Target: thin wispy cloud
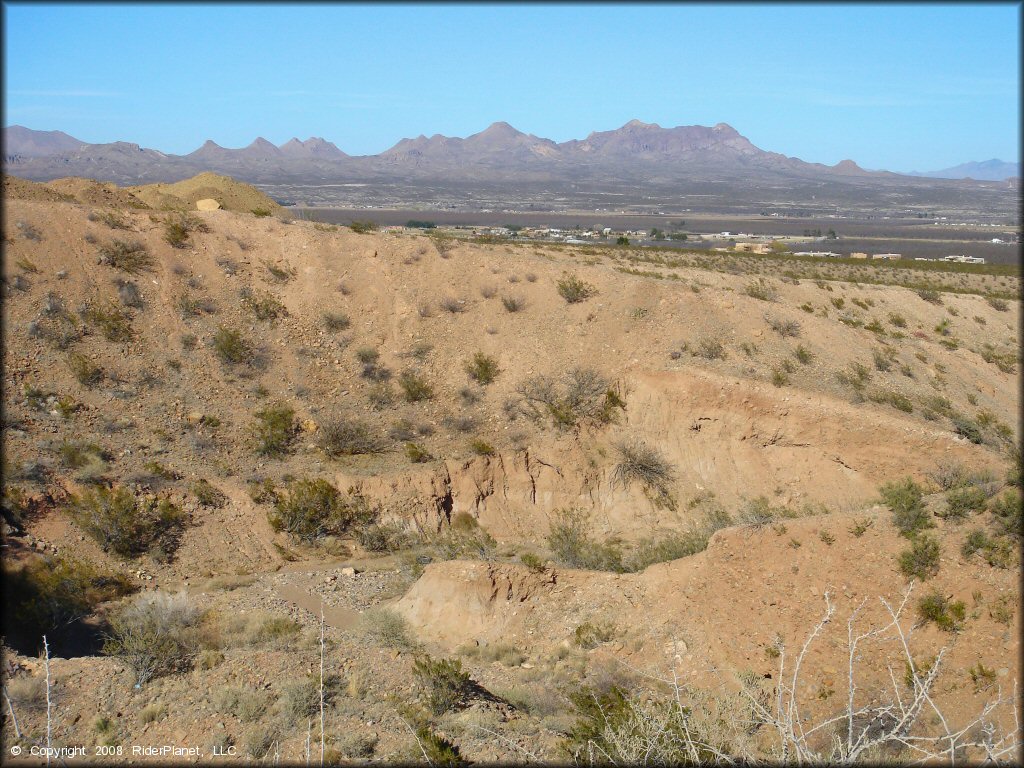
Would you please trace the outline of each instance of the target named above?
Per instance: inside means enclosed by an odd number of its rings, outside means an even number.
[[[72,89],[68,90],[9,90],[8,94],[14,96],[44,97],[65,98],[109,98],[124,97],[126,94],[119,92],[101,90],[79,89]]]

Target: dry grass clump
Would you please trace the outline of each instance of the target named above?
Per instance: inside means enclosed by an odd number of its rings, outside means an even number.
[[[133,334],[132,329],[131,316],[122,310],[112,301],[102,303],[97,300],[91,300],[82,313],[83,320],[99,328],[103,336],[109,341],[122,342],[131,340]]]
[[[324,312],[322,316],[323,324],[325,329],[331,332],[336,332],[348,329],[351,325],[351,321],[348,315],[340,312]]]
[[[773,318],[768,321],[770,327],[783,338],[790,337],[799,337],[801,327],[799,322],[795,320],[787,320],[779,318]]]
[[[213,336],[212,345],[214,352],[223,363],[233,365],[248,364],[254,361],[255,353],[254,347],[244,336],[240,330],[221,325]]]
[[[275,297],[269,293],[262,293],[258,294],[247,288],[241,292],[242,305],[248,309],[259,320],[272,320],[289,315],[285,306]]]
[[[377,453],[386,450],[387,444],[378,436],[374,434],[369,425],[361,421],[345,417],[337,417],[320,425],[318,430],[319,444],[322,450],[330,456],[356,455]]]
[[[502,304],[506,311],[510,313],[516,313],[522,311],[526,305],[525,300],[519,297],[511,296],[504,296],[502,299]]]
[[[767,302],[775,302],[778,295],[776,289],[764,277],[759,277],[756,281],[752,281],[745,286],[744,293],[749,296]]]
[[[417,647],[408,623],[400,614],[386,608],[378,607],[367,610],[363,613],[360,620],[360,626],[364,639],[377,646],[407,650]]]
[[[69,368],[76,379],[79,383],[88,388],[100,383],[104,377],[104,372],[102,368],[94,363],[87,357],[83,354],[77,352],[73,352],[68,355],[67,361]]]
[[[441,299],[438,303],[441,309],[453,314],[461,313],[465,311],[466,307],[466,302],[455,297],[448,296]]]
[[[130,241],[114,240],[111,244],[100,246],[99,251],[101,263],[131,274],[137,274],[151,269],[154,263],[154,259],[143,244],[137,241]]]
[[[676,477],[676,470],[665,458],[661,452],[641,441],[622,441],[615,446],[620,458],[612,474],[613,481],[627,488],[633,480],[641,483],[649,492],[653,493],[656,501],[672,506],[670,488]]]

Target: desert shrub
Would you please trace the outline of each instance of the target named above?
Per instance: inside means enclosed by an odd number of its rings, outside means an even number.
[[[189,230],[183,221],[175,219],[170,219],[165,224],[163,237],[165,241],[174,248],[181,249],[187,245],[189,240]]]
[[[248,289],[243,289],[242,296],[242,305],[250,311],[259,320],[271,320],[288,316],[288,312],[284,305],[269,293],[265,292],[258,294]]]
[[[907,323],[905,318],[901,314],[894,312],[888,314],[889,322],[894,326],[900,328],[905,328]]]
[[[252,345],[243,335],[241,331],[224,326],[220,326],[213,337],[212,346],[219,359],[226,364],[247,364],[252,362],[255,353]]]
[[[1016,372],[1016,368],[1019,351],[1011,351],[1003,353],[997,352],[991,343],[983,343],[980,355],[985,362],[993,364],[1003,373],[1012,374]]]
[[[768,321],[771,328],[783,338],[790,337],[798,337],[800,333],[800,323],[795,320],[787,320],[779,318],[773,318]]]
[[[943,303],[940,293],[938,291],[930,289],[921,289],[915,292],[922,299],[927,302],[939,305]]]
[[[584,281],[574,274],[566,274],[557,283],[557,289],[559,294],[567,303],[571,304],[580,303],[597,294],[597,289],[592,285]]]
[[[754,528],[761,528],[770,524],[780,518],[792,517],[791,513],[784,507],[771,505],[767,497],[762,495],[747,501],[737,514],[737,522]]]
[[[720,359],[724,359],[726,355],[724,345],[719,339],[707,337],[701,339],[691,354],[709,360]]]
[[[872,350],[874,368],[881,372],[888,372],[891,368],[892,362],[886,354],[881,350],[876,348]]]
[[[190,490],[200,504],[207,507],[214,508],[223,508],[228,503],[228,497],[205,479],[200,478],[190,486]]]
[[[478,383],[485,386],[493,382],[497,377],[500,372],[497,360],[493,357],[481,352],[476,352],[471,359],[466,362],[464,367],[469,377]]]
[[[370,643],[384,647],[406,650],[416,647],[410,627],[404,617],[390,609],[381,607],[375,607],[364,612],[360,619],[360,628],[363,635]]]
[[[986,301],[992,308],[1000,312],[1004,312],[1008,310],[1008,305],[1005,300],[995,297],[987,296]]]
[[[511,296],[502,296],[502,304],[506,311],[510,313],[516,313],[524,309],[526,305],[525,300],[519,297]]]
[[[781,367],[773,367],[772,370],[770,379],[773,385],[777,387],[787,386],[790,382],[789,372]]]
[[[77,352],[73,352],[68,355],[67,361],[72,373],[78,382],[86,387],[90,387],[102,381],[104,376],[103,369],[94,363],[86,356]]]
[[[975,444],[982,444],[985,440],[980,426],[975,422],[965,417],[958,414],[952,414],[951,419],[955,433]]]
[[[402,391],[405,398],[408,402],[418,402],[432,398],[434,393],[432,388],[423,376],[412,370],[405,370],[398,377],[398,383]]]
[[[918,603],[918,614],[924,622],[933,622],[941,629],[948,632],[958,631],[962,629],[966,614],[966,605],[961,601],[952,601],[940,592],[934,592],[921,598]]]
[[[136,588],[127,577],[101,569],[86,561],[62,557],[32,557],[28,559],[19,568],[4,567],[4,620],[8,644],[33,654],[41,636],[46,633],[53,640],[54,634],[89,615],[100,604],[131,593]]]
[[[274,507],[268,517],[274,530],[284,531],[304,541],[312,542],[324,536],[343,534],[355,525],[371,523],[376,514],[359,494],[343,495],[332,485],[325,480],[298,478],[287,483],[284,493],[275,493]]]
[[[676,477],[675,469],[658,449],[649,446],[642,441],[624,442],[617,443],[615,447],[620,459],[612,473],[613,482],[619,483],[626,487],[635,480],[641,483],[649,492],[653,493],[656,501],[670,507],[674,506],[670,488]]]
[[[131,317],[112,302],[103,304],[98,301],[91,301],[81,315],[85,321],[99,327],[102,334],[107,340],[123,342],[132,339]]]
[[[556,560],[565,566],[578,569],[624,572],[623,555],[621,547],[617,541],[599,542],[592,539],[590,533],[590,522],[586,513],[578,509],[558,510],[551,523],[546,540]]]
[[[129,280],[122,280],[117,283],[118,287],[118,295],[123,305],[137,309],[142,308],[143,304],[141,294],[136,283]]]
[[[297,269],[288,265],[280,266],[268,260],[263,260],[261,262],[266,270],[270,280],[274,282],[283,284],[288,282],[297,276]]]
[[[426,706],[433,715],[440,716],[450,711],[460,709],[466,705],[474,692],[474,685],[467,672],[463,672],[460,659],[434,659],[428,656],[422,656],[414,659],[413,674],[420,689]]]
[[[117,656],[134,671],[136,684],[141,686],[154,677],[189,670],[200,647],[198,628],[203,616],[184,593],[170,595],[161,591],[141,594],[111,618],[109,635],[103,649],[105,654]]]
[[[891,510],[893,514],[893,523],[903,536],[912,536],[920,531],[933,526],[929,516],[923,505],[923,490],[909,477],[901,481],[894,481],[883,485],[880,489],[882,500]]]
[[[732,525],[733,521],[725,511],[719,508],[709,511],[702,520],[694,524],[684,532],[674,533],[661,537],[644,538],[637,542],[627,561],[626,570],[633,572],[641,571],[656,563],[667,562],[691,556],[705,550],[712,535],[718,530]]]
[[[946,497],[947,506],[942,516],[947,519],[959,521],[967,518],[972,514],[983,510],[987,500],[987,495],[983,489],[975,486],[963,486],[950,491]]]
[[[476,454],[480,456],[492,456],[496,455],[496,450],[493,445],[481,439],[477,439],[470,442],[470,449]]]
[[[251,212],[254,216],[258,218],[269,217],[272,212],[266,208],[258,207],[251,210]]]
[[[773,302],[777,300],[777,291],[766,278],[760,277],[758,279],[747,284],[744,289],[745,294],[756,299],[768,302]]]
[[[955,461],[940,461],[934,470],[928,473],[928,478],[942,490],[947,491],[970,484],[970,473],[963,465]]]
[[[426,449],[414,442],[407,442],[405,446],[405,452],[410,461],[414,463],[426,463],[433,460],[434,456]]]
[[[47,708],[47,689],[44,675],[33,677],[22,675],[17,677],[5,679],[3,690],[19,711],[26,711],[34,713],[41,712],[45,713]]]
[[[573,635],[574,644],[582,648],[588,650],[592,649],[603,643],[611,641],[615,636],[616,631],[614,625],[607,623],[584,622],[575,628]]]
[[[353,221],[349,224],[349,228],[354,232],[358,234],[365,234],[377,230],[378,227],[376,223],[368,220],[364,221],[359,220]]]
[[[990,508],[997,534],[1024,538],[1024,509],[1022,509],[1022,499],[1019,491],[1011,489],[991,503]]]
[[[318,676],[310,676],[302,680],[292,683],[285,686],[281,702],[281,709],[291,719],[298,722],[313,717],[320,711],[321,701],[321,682]],[[334,676],[324,678],[322,691],[324,707],[329,706],[336,695],[339,680]]]
[[[909,578],[916,578],[923,581],[936,575],[940,567],[941,547],[939,541],[934,537],[926,533],[922,533],[915,536],[909,549],[903,551],[899,556],[898,561],[901,572]]]
[[[137,274],[151,269],[154,263],[154,259],[143,244],[137,241],[128,241],[114,240],[112,243],[99,247],[100,262],[130,274]]]
[[[252,430],[258,454],[274,457],[280,456],[287,452],[296,436],[298,431],[294,410],[289,406],[281,404],[269,406],[253,414],[257,421]]]
[[[440,308],[452,314],[456,314],[464,312],[466,308],[466,302],[450,295],[441,299],[438,303]]]
[[[455,515],[449,527],[430,539],[430,543],[440,558],[447,560],[456,559],[489,559],[497,543],[485,530],[480,527],[478,521],[470,514],[462,512]]]
[[[585,420],[606,424],[614,421],[617,409],[625,409],[625,403],[604,376],[592,369],[582,368],[573,368],[563,374],[559,380],[548,376],[536,376],[521,383],[516,390],[523,400],[512,408],[514,413],[516,408],[535,421],[550,420],[553,426],[560,428],[570,428]]]
[[[111,551],[123,557],[134,557],[158,547],[165,553],[173,553],[185,523],[185,514],[168,499],[149,496],[139,498],[128,488],[122,486],[114,489],[103,487],[86,489],[81,496],[73,497],[68,511],[75,523],[100,544],[105,551]]]
[[[428,764],[432,766],[440,766],[452,768],[459,768],[470,764],[461,755],[459,747],[448,739],[432,730],[428,724],[417,725],[415,732],[417,743]]]
[[[395,552],[408,546],[410,538],[404,526],[396,523],[388,524],[373,523],[356,529],[356,540],[363,549],[370,552]]]
[[[913,412],[913,403],[908,397],[894,390],[885,390],[879,389],[869,393],[868,398],[873,402],[883,404],[887,404],[903,412],[908,413]]]
[[[351,320],[346,314],[339,312],[323,312],[322,319],[325,329],[331,332],[336,332],[345,330],[349,328],[351,324]]]
[[[803,365],[808,365],[814,360],[814,354],[808,349],[801,344],[797,346],[793,353],[795,358]]]
[[[334,457],[345,455],[356,455],[377,453],[386,449],[386,444],[381,438],[374,434],[366,423],[345,417],[337,417],[319,426],[318,434],[320,447],[328,455]]]

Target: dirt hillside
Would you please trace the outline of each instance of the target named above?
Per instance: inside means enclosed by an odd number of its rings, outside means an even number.
[[[957,273],[943,289],[885,284],[881,271],[794,277],[789,263],[714,261],[650,268],[651,251],[477,241],[397,230],[368,232],[291,220],[254,188],[209,173],[182,183],[122,189],[71,179],[40,186],[4,177],[4,518],[8,576],[29,579],[68,566],[91,585],[59,630],[52,614],[18,597],[20,636],[7,639],[24,745],[40,734],[37,645],[46,626],[57,644],[61,740],[121,743],[193,742],[206,750],[231,744],[251,757],[303,762],[309,710],[301,693],[319,664],[319,608],[323,604],[332,692],[327,741],[335,758],[421,759],[421,725],[474,760],[565,759],[584,711],[572,692],[621,690],[648,702],[644,675],[681,679],[703,691],[733,691],[753,673],[766,690],[779,682],[777,640],[793,654],[833,596],[838,614],[811,653],[799,692],[816,718],[846,700],[846,620],[862,599],[865,624],[885,624],[884,605],[915,585],[902,620],[921,663],[950,644],[936,696],[953,718],[966,718],[1019,676],[1019,452],[1019,301],[1001,298],[1020,290],[1019,275]],[[189,661],[137,687],[126,655],[102,654],[100,639],[132,599],[181,591],[202,618]],[[458,657],[482,688],[448,713],[430,715],[395,703],[427,701],[413,659]],[[904,678],[899,640],[892,631],[865,663],[863,689],[884,699],[889,663]],[[945,629],[918,602],[929,595],[964,607]],[[766,731],[741,742],[759,755],[779,756]],[[194,211],[202,198],[216,198],[225,210]],[[57,589],[41,580],[21,595]]]

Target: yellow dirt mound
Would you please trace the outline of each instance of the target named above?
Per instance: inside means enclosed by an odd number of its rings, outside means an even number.
[[[218,201],[223,209],[245,212],[261,209],[273,212],[280,210],[280,206],[270,198],[253,186],[228,177],[206,172],[192,178],[171,184],[156,184],[126,188],[134,195],[145,201],[154,208],[185,210],[195,210],[197,200],[210,198]]]
[[[50,202],[74,202],[73,196],[61,193],[50,188],[43,184],[22,179],[14,176],[4,175],[2,192],[4,200],[24,200]]]
[[[77,177],[68,177],[47,182],[45,186],[59,194],[71,196],[80,203],[108,207],[145,209],[151,207],[128,191],[112,183],[104,183],[89,179]]]

